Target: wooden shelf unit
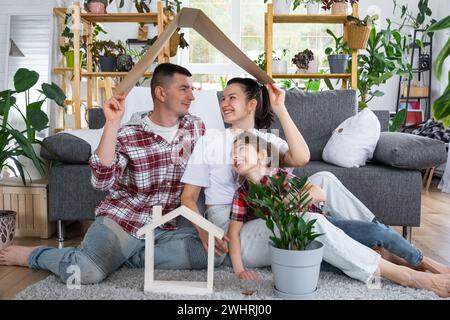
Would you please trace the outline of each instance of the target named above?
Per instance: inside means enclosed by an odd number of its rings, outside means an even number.
[[[344,40],[346,36],[345,24],[347,15],[316,14],[318,15],[297,14],[273,14],[273,6],[270,2],[267,6],[267,11],[265,14],[265,26],[264,49],[266,60],[266,71],[271,78],[286,79],[342,79],[342,87],[347,89],[348,80],[351,80],[351,88],[357,90],[357,60],[358,50],[352,50],[352,60],[351,73],[347,74],[322,74],[318,73],[312,74],[305,73],[297,74],[288,73],[284,74],[273,74],[272,70],[273,50],[273,24],[290,23],[319,23],[342,24],[344,29]],[[352,15],[358,18],[358,4],[353,4],[352,9]]]
[[[67,98],[73,102],[73,107],[75,115],[75,129],[81,129],[81,94],[80,90],[81,84],[81,80],[83,77],[87,79],[87,95],[86,104],[88,109],[94,107],[93,100],[98,101],[98,78],[123,77],[127,75],[127,72],[97,72],[94,68],[90,46],[93,40],[92,32],[94,23],[154,23],[157,27],[157,35],[160,35],[164,30],[165,25],[169,23],[167,16],[164,13],[162,1],[157,1],[157,11],[149,13],[122,13],[100,14],[94,14],[82,12],[79,2],[74,2],[72,14],[74,28],[73,29],[74,36],[73,40],[74,48],[74,56],[77,57],[81,47],[80,38],[82,24],[87,36],[86,51],[86,70],[81,69],[80,62],[78,59],[74,59],[74,68],[60,67],[53,68],[54,73],[62,77],[62,86],[66,88],[66,74],[72,74],[70,79],[72,90],[72,98]],[[170,53],[170,45],[168,42],[164,48],[158,56],[158,63],[168,62]],[[67,8],[58,8],[53,9],[54,16],[64,21]],[[142,77],[151,77],[152,73],[148,72]],[[99,106],[102,103],[98,102]]]

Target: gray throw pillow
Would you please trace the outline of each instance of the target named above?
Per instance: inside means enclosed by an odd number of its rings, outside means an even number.
[[[418,170],[437,166],[445,162],[447,158],[446,148],[445,143],[437,140],[406,133],[392,132],[382,132],[373,156],[373,161],[389,165],[394,167],[406,169],[418,169]]]
[[[40,155],[44,158],[48,160],[60,161],[65,163],[80,164],[88,163],[89,159],[91,155],[91,147],[89,143],[84,140],[77,137],[71,134],[65,133],[59,133],[45,138],[43,142],[47,145],[48,149],[42,148]]]

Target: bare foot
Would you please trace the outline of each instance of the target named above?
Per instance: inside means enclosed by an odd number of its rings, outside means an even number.
[[[411,274],[411,286],[417,288],[426,289],[434,292],[442,298],[446,298],[450,297],[450,275],[446,274],[432,274],[424,272],[413,271]]]
[[[447,266],[427,257],[424,257],[421,266],[427,271],[429,271],[436,274],[450,274],[450,267]]]
[[[0,265],[9,266],[22,266],[29,267],[28,260],[33,250],[39,247],[29,247],[21,246],[11,245],[0,251]]]

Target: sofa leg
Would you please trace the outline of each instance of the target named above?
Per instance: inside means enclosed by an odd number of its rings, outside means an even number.
[[[57,223],[57,236],[58,246],[59,248],[63,248],[64,246],[65,228],[64,224],[62,220],[58,220]]]
[[[411,243],[412,239],[412,227],[410,226],[403,226],[402,231],[402,233],[403,237]]]

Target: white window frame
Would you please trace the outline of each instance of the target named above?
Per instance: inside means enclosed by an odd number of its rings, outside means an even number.
[[[189,63],[189,49],[179,51],[178,63],[184,66],[194,74],[231,74],[236,75],[245,74],[246,72],[234,63],[230,61],[229,63]],[[231,15],[232,19],[231,24],[231,40],[237,47],[241,48],[241,41],[240,0],[231,0]],[[189,7],[189,0],[183,0],[183,7]],[[183,29],[183,31],[188,38],[191,29]]]

